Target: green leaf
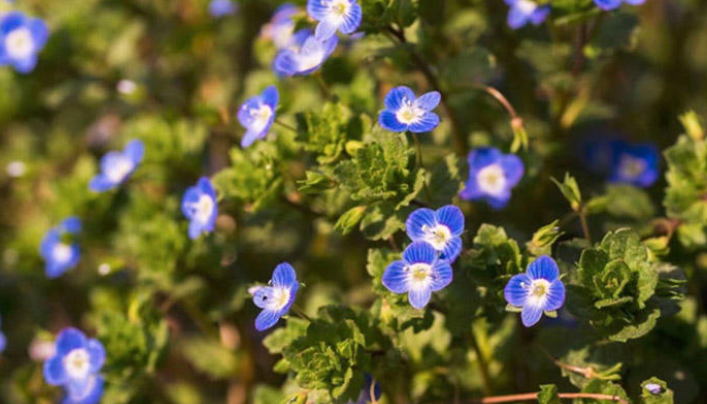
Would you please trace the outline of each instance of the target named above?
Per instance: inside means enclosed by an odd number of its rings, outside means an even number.
[[[570,204],[571,208],[575,211],[579,211],[582,204],[582,197],[576,180],[569,173],[565,173],[564,181],[561,183],[553,177],[552,180],[557,186],[565,198]]]
[[[333,188],[336,184],[333,179],[328,176],[324,174],[312,171],[306,171],[306,180],[301,180],[297,182],[298,186],[298,191],[308,194],[313,194],[320,193]]]
[[[540,391],[537,396],[537,400],[539,404],[562,404],[558,394],[558,389],[556,385],[552,384],[548,384],[546,385],[540,385]]]
[[[217,340],[205,338],[192,338],[183,343],[181,350],[185,358],[198,370],[210,376],[215,379],[226,379],[236,374],[238,360],[234,353],[225,347]]]
[[[564,234],[560,229],[558,225],[560,220],[556,220],[551,223],[544,226],[537,230],[533,235],[532,240],[525,244],[529,252],[535,256],[546,255],[551,255],[552,246],[557,240],[560,237]]]

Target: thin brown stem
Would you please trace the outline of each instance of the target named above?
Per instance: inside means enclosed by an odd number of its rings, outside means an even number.
[[[416,133],[411,133],[416,150],[417,157],[417,161],[420,168],[424,170],[425,168],[424,164],[420,141]],[[426,181],[422,184],[427,197],[428,202],[432,203],[432,195],[430,191]]]
[[[587,220],[586,215],[583,208],[579,209],[578,214],[580,221],[583,233],[586,240],[591,243],[591,236]]]
[[[275,120],[274,123],[278,125],[295,133],[297,133],[297,129],[294,127],[279,120]]]
[[[533,401],[537,400],[538,392],[533,393],[527,393],[510,395],[486,397],[479,399],[467,401],[470,403],[481,404],[507,403],[514,402]],[[614,401],[623,404],[630,404],[627,400],[615,395],[588,393],[558,393],[559,399],[582,399],[605,400]]]

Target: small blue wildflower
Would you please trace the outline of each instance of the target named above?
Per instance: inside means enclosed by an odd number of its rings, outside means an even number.
[[[659,162],[660,156],[658,150],[652,144],[639,144],[633,145],[622,142],[617,142],[614,147],[611,169],[609,176],[609,182],[631,184],[640,187],[647,187],[653,184],[659,178]]]
[[[414,308],[421,309],[425,307],[431,298],[431,293],[441,290],[451,283],[453,274],[449,261],[439,258],[439,252],[430,244],[423,241],[417,241],[410,244],[404,251],[401,260],[395,261],[388,265],[383,275],[382,280],[383,285],[392,292],[397,294],[408,293],[408,300]]]
[[[510,7],[507,19],[508,25],[513,29],[518,29],[530,23],[536,25],[543,23],[550,13],[550,5],[541,6],[530,0],[505,0]]]
[[[281,77],[286,77],[298,75],[308,75],[319,69],[326,60],[333,52],[338,44],[338,38],[335,36],[325,40],[319,40],[307,29],[298,31],[294,34],[292,42],[290,46],[280,50],[276,56],[273,63],[273,69],[276,74]]]
[[[142,141],[136,139],[128,142],[123,151],[112,151],[103,156],[100,163],[101,172],[92,178],[89,184],[90,191],[98,192],[106,191],[115,188],[128,178],[142,161],[144,156],[144,145]]]
[[[46,263],[45,270],[47,277],[51,278],[55,278],[61,275],[78,264],[80,256],[79,245],[73,240],[77,234],[81,231],[81,221],[76,217],[69,217],[59,225],[49,230],[44,237],[40,246],[40,254]]]
[[[95,404],[99,402],[102,394],[103,386],[103,378],[99,373],[105,361],[106,355],[105,349],[99,340],[86,338],[83,332],[74,328],[64,328],[57,337],[54,355],[44,363],[44,377],[46,382],[51,385],[64,387],[66,395],[62,404]]]
[[[308,0],[307,9],[308,13],[311,17],[319,22],[315,31],[315,37],[319,40],[325,40],[330,38],[335,35],[337,30],[344,34],[352,34],[359,27],[363,15],[361,6],[357,2],[357,0]]]
[[[264,38],[272,40],[278,50],[284,48],[291,46],[293,42],[295,24],[293,17],[300,12],[299,8],[289,3],[285,3],[276,9],[269,23],[262,27],[260,35]]]
[[[662,393],[663,389],[661,385],[656,383],[649,383],[645,384],[644,388],[652,394],[654,395],[658,395]]]
[[[288,263],[285,262],[278,265],[275,269],[269,285],[255,288],[253,292],[253,300],[256,306],[263,309],[256,319],[255,324],[255,328],[259,331],[263,331],[275,325],[282,316],[288,313],[295,300],[296,294],[299,287],[294,268]]]
[[[6,344],[7,342],[5,334],[0,331],[0,353],[4,351],[6,347]],[[1,317],[0,319],[0,327],[1,325]]]
[[[240,108],[238,114],[238,119],[241,125],[247,130],[241,141],[241,146],[245,148],[249,146],[257,140],[266,137],[275,119],[279,96],[278,89],[274,86],[269,86],[260,95],[249,98]]]
[[[468,156],[469,176],[464,189],[460,193],[461,198],[467,200],[485,200],[493,209],[503,209],[510,199],[512,188],[516,186],[524,174],[524,165],[520,158],[512,154],[504,154],[496,148],[480,148],[470,152]]]
[[[49,35],[49,31],[45,22],[38,18],[33,18],[17,11],[12,11],[0,17],[0,66],[11,65],[20,73],[29,73],[35,68],[37,61],[37,56],[46,43]]]
[[[547,255],[539,257],[528,266],[526,273],[513,276],[509,281],[504,290],[505,299],[511,305],[518,308],[522,308],[521,315],[522,322],[525,327],[531,327],[539,321],[543,313],[558,310],[563,306],[565,299],[565,287],[559,276],[559,269],[555,261]]]
[[[594,0],[595,5],[603,10],[608,11],[613,10],[621,6],[622,2],[627,4],[636,6],[644,4],[646,0]]]
[[[437,107],[441,100],[441,94],[436,91],[428,92],[417,98],[414,93],[410,88],[403,86],[392,88],[384,99],[385,109],[379,113],[379,124],[385,129],[394,132],[401,132],[410,131],[416,133],[429,132],[438,126],[440,119],[438,115],[431,111]]]
[[[230,0],[212,0],[209,4],[209,14],[213,17],[217,18],[229,15],[235,14],[237,11],[237,5]]]
[[[188,188],[184,194],[182,201],[182,212],[190,221],[188,236],[192,239],[196,239],[203,233],[208,233],[214,230],[218,209],[216,194],[210,179],[206,177],[201,177],[196,186]]]
[[[440,258],[453,262],[461,252],[462,248],[462,244],[461,235],[464,229],[464,216],[460,209],[453,205],[447,205],[435,211],[427,208],[420,208],[410,214],[405,223],[407,235],[414,241],[424,241],[430,244],[441,254]]]

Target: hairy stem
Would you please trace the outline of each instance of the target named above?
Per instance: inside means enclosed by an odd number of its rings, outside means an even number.
[[[537,400],[538,392],[533,393],[528,393],[509,395],[484,397],[484,398],[469,401],[469,403],[480,404],[507,403],[514,402],[533,401]],[[617,402],[621,404],[630,404],[627,400],[615,395],[600,394],[592,393],[558,393],[559,399],[583,399],[606,400]]]

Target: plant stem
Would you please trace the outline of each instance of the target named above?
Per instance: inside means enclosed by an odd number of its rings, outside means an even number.
[[[488,373],[488,367],[485,359],[479,345],[477,338],[476,338],[473,326],[470,333],[471,337],[471,343],[477,357],[479,370],[481,375],[483,385],[483,389],[485,394],[491,394],[491,379]]]
[[[449,104],[446,92],[443,90],[437,77],[421,55],[408,43],[403,30],[394,28],[393,26],[389,26],[386,32],[388,37],[394,42],[399,43],[407,50],[410,55],[413,62],[425,77],[431,87],[440,93],[441,97],[441,105],[450,121],[455,142],[457,155],[465,155],[468,151],[468,146],[460,124],[453,110]]]
[[[588,224],[586,217],[586,214],[583,208],[583,207],[579,209],[578,214],[580,221],[583,233],[586,240],[591,243],[591,236]]]
[[[306,320],[311,323],[313,321],[312,320],[309,316],[305,314],[303,310],[299,308],[300,307],[296,305],[292,305],[291,310],[300,317]]]
[[[421,169],[425,170],[422,153],[421,146],[417,134],[411,132],[411,134],[416,150],[418,164]],[[427,197],[428,202],[432,203],[432,195],[430,191],[426,181],[422,184]]]
[[[279,120],[275,120],[274,123],[295,133],[297,133],[297,129],[294,127]]]
[[[533,393],[529,393],[509,395],[485,397],[480,399],[470,400],[469,403],[480,404],[509,403],[509,402],[533,401],[537,400],[538,392]],[[623,404],[630,404],[628,401],[618,396],[613,395],[589,393],[558,393],[559,398],[564,399],[582,399],[605,400],[614,401]]]
[[[320,71],[317,72],[312,75],[316,78],[316,79],[321,89],[323,95],[327,100],[331,98],[331,94],[330,90],[328,86],[324,80]]]

